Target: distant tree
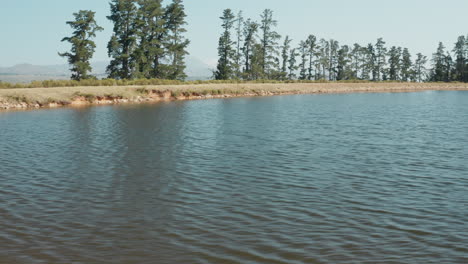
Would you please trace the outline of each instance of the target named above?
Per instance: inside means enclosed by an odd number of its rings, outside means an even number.
[[[411,80],[411,77],[413,73],[413,68],[412,70],[413,64],[411,59],[411,55],[408,49],[409,48],[404,48],[402,52],[401,67],[401,80],[407,82]]]
[[[465,72],[464,77],[465,75],[464,82],[468,82],[468,34],[465,38],[465,52],[466,50],[465,55],[466,60],[465,63]]]
[[[112,37],[108,44],[108,55],[112,58],[110,64],[107,68],[107,73],[109,74],[109,78],[120,79],[131,79],[135,68],[135,61],[131,59],[136,49],[137,40],[138,24],[136,23],[138,12],[135,4],[135,0],[112,0],[110,4],[111,10],[111,15],[107,17],[114,24]]]
[[[369,43],[366,49],[366,63],[364,67],[368,75],[367,78],[373,80],[371,81],[376,81],[378,80],[377,61],[377,57],[374,46],[370,43]],[[372,75],[372,78],[370,78],[370,75]]]
[[[358,66],[357,70],[358,74],[358,78],[365,80],[372,80],[373,78],[371,77],[374,66],[375,61],[375,57],[373,53],[373,46],[372,44],[368,44],[368,46],[361,46],[360,50],[357,51],[358,55]]]
[[[247,19],[245,23],[244,24],[243,37],[244,35],[244,42],[243,46],[242,51],[244,58],[244,79],[253,79],[252,70],[253,69],[252,64],[252,58],[254,54],[256,42],[255,39],[256,34],[258,30],[259,26],[255,21],[254,23],[251,19]]]
[[[305,41],[301,41],[299,45],[299,54],[301,59],[299,67],[300,70],[299,77],[300,80],[306,80],[308,75],[307,73],[308,55],[308,45]]]
[[[235,41],[236,47],[236,52],[234,58],[235,77],[239,80],[242,76],[241,77],[242,69],[241,71],[242,65],[242,61],[241,63],[242,57],[242,48],[244,19],[242,11],[239,11],[237,16],[236,23],[235,31],[236,35],[236,43]]]
[[[233,74],[233,70],[232,66],[233,58],[235,53],[233,47],[233,42],[231,38],[231,30],[235,21],[235,16],[230,8],[223,11],[223,16],[219,18],[222,20],[223,33],[219,40],[218,52],[219,58],[216,72],[215,73],[215,79],[220,80],[226,80],[231,78]]]
[[[169,58],[169,64],[166,75],[165,73],[166,78],[174,80],[184,80],[187,76],[185,72],[186,67],[185,60],[185,56],[189,54],[187,48],[191,42],[183,34],[188,31],[183,27],[187,24],[186,19],[185,7],[182,0],[172,0],[172,2],[166,7],[164,16],[165,26],[167,33],[165,48]]]
[[[279,65],[276,65],[276,59],[275,59],[278,54],[277,45],[278,47],[278,41],[281,37],[274,29],[277,25],[277,21],[273,19],[273,11],[269,9],[265,9],[261,16],[261,22],[260,27],[262,35],[261,38],[262,52],[262,56],[263,60],[261,66],[262,66],[264,78],[270,78],[271,72]]]
[[[66,22],[74,31],[72,36],[63,38],[62,42],[66,41],[72,44],[71,52],[59,53],[60,57],[66,57],[71,67],[72,74],[71,79],[75,80],[90,79],[95,78],[94,76],[90,75],[92,68],[90,64],[90,60],[93,56],[96,46],[92,39],[96,36],[96,32],[104,30],[102,27],[98,26],[94,18],[95,12],[87,10],[81,10],[77,13],[74,13],[75,20]]]
[[[255,43],[253,46],[252,54],[251,59],[251,69],[249,75],[250,75],[250,79],[255,80],[261,79],[264,78],[262,63],[263,63],[263,45],[260,43]]]
[[[291,43],[292,40],[288,37],[290,36],[286,36],[283,44],[281,48],[282,50],[281,54],[282,60],[282,65],[281,69],[282,75],[282,79],[285,79],[288,75],[288,65],[290,53]]]
[[[298,68],[297,64],[296,66],[297,61],[296,57],[299,55],[296,50],[295,48],[294,48],[290,50],[290,53],[288,63],[288,68],[289,72],[288,76],[289,80],[292,80],[296,78],[295,70],[296,72]]]
[[[321,70],[320,78],[322,79],[326,79],[327,77],[327,71],[330,67],[330,55],[329,57],[330,49],[330,43],[324,39],[321,39],[320,42],[319,58],[320,72]]]
[[[165,69],[168,65],[163,65],[163,61],[167,53],[163,43],[166,41],[168,29],[165,27],[166,21],[164,15],[165,11],[162,5],[162,0],[138,0],[139,5],[138,14],[135,24],[137,22],[137,29],[138,45],[132,55],[136,68],[133,76],[139,78],[168,78],[165,74]]]
[[[447,73],[446,72],[446,60],[445,47],[442,42],[440,42],[437,51],[433,54],[432,61],[433,67],[431,71],[431,81],[441,82],[446,80]]]
[[[355,79],[359,79],[359,73],[361,69],[361,62],[362,52],[363,50],[361,46],[357,43],[356,42],[353,46],[353,47],[350,52],[350,60],[352,72],[352,78]]]
[[[313,35],[309,35],[306,41],[307,49],[307,53],[309,57],[309,62],[307,79],[310,80],[311,80],[315,77],[316,79],[316,76],[314,76],[314,64],[316,64],[316,62],[314,59],[317,55],[317,40],[315,36]]]
[[[453,61],[451,54],[448,51],[445,56],[444,63],[444,81],[447,82],[451,82],[452,80]]]
[[[389,79],[393,81],[399,80],[400,71],[401,65],[400,66],[401,60],[401,48],[398,48],[394,46],[392,46],[389,51],[388,54],[389,60],[388,58],[389,68]]]
[[[414,67],[413,71],[415,76],[414,80],[418,82],[422,82],[425,78],[426,80],[426,70],[425,66],[427,62],[427,57],[425,56],[420,53],[419,52],[416,56],[416,61],[415,59]]]
[[[455,57],[454,73],[454,77],[456,81],[464,82],[468,82],[468,71],[467,67],[468,59],[468,39],[465,38],[465,36],[460,36],[455,44],[455,46],[453,50]]]
[[[338,55],[339,45],[338,41],[331,39],[329,42],[329,62],[328,66],[329,66],[328,70],[329,74],[329,80],[336,80],[337,78],[337,73]]]
[[[336,66],[337,71],[336,80],[348,80],[352,78],[353,76],[353,72],[350,66],[350,61],[351,63],[350,56],[350,49],[348,45],[344,45],[338,50],[337,57],[337,68]]]
[[[384,73],[384,69],[386,64],[386,56],[387,50],[385,46],[386,42],[384,42],[382,38],[379,38],[375,46],[375,54],[376,62],[374,66],[375,66],[376,78],[375,78],[378,82],[386,78],[383,77]]]

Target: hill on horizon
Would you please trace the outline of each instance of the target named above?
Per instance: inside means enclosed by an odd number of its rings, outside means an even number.
[[[9,67],[0,67],[0,81],[12,83],[28,83],[32,81],[53,80],[65,80],[70,79],[71,72],[70,72],[68,64],[52,65],[36,65],[25,63],[19,64]],[[187,70],[186,68],[187,80],[206,80],[211,78],[212,74],[210,66],[194,56],[188,56],[186,60]],[[100,79],[106,77],[106,68],[109,63],[108,61],[91,62],[93,70],[92,74]]]

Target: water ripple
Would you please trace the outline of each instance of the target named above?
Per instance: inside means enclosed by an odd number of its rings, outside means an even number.
[[[143,106],[110,106],[89,108],[0,113],[0,263],[321,263],[468,263],[468,176],[468,149],[464,143],[468,141],[468,92],[429,92],[425,93],[389,94],[312,95],[181,102]]]

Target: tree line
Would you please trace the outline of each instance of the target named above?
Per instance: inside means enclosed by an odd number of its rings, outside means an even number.
[[[163,0],[111,0],[110,5],[111,15],[107,17],[113,24],[113,34],[107,46],[108,54],[111,60],[107,68],[108,78],[125,80],[146,78],[151,79],[185,80],[186,76],[185,71],[185,57],[188,53],[187,48],[190,42],[184,37],[186,21],[186,15],[183,0],[174,0],[166,6],[162,5]],[[60,56],[67,58],[71,68],[73,80],[93,79],[90,61],[95,51],[96,45],[93,40],[98,32],[104,30],[95,22],[95,12],[88,10],[82,10],[73,14],[76,20],[66,22],[74,31],[71,37],[66,37],[61,40],[71,43],[71,52],[59,53]]]
[[[393,46],[389,48],[381,37],[374,43],[363,45],[356,43],[352,45],[341,45],[335,40],[318,39],[315,35],[309,35],[305,40],[301,40],[298,46],[292,46],[292,39],[288,36],[282,37],[276,30],[278,22],[274,19],[272,10],[266,8],[260,16],[260,21],[244,18],[242,10],[236,14],[230,9],[225,9],[221,17],[223,31],[218,44],[218,63],[213,77],[218,80],[228,80],[232,79],[245,80],[272,79],[277,80],[327,80],[331,81],[352,80],[422,82],[427,81],[441,81],[448,82],[453,81],[468,82],[468,37],[460,35],[451,54],[441,42],[431,61],[431,68],[427,68],[428,58],[419,52],[414,58],[407,48]]]

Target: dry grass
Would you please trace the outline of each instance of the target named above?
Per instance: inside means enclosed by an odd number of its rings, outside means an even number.
[[[464,83],[373,83],[367,82],[365,83],[259,83],[241,83],[233,84],[229,83],[221,84],[165,85],[131,86],[97,86],[41,88],[0,89],[0,102],[19,103],[25,103],[30,104],[34,103],[43,104],[54,102],[66,104],[69,103],[79,96],[85,98],[108,97],[117,97],[131,100],[147,96],[150,91],[170,91],[173,97],[196,95],[202,96],[209,95],[231,95],[235,96],[287,94],[328,93],[376,92],[398,92],[428,90],[468,90],[468,84]]]

